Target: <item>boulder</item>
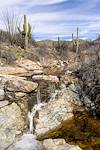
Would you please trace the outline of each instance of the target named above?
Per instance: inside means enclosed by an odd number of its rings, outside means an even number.
[[[35,81],[45,81],[54,82],[58,83],[59,81],[58,77],[57,76],[49,75],[35,75],[31,77],[33,78],[32,79]]]
[[[26,134],[22,136],[21,139],[16,142],[7,149],[8,150],[43,150],[43,147],[41,143],[34,138],[34,135],[30,134]]]
[[[55,136],[57,130],[59,130],[63,125],[66,121],[66,125],[69,125],[70,123],[73,119],[74,114],[73,113],[74,109],[80,110],[81,104],[80,100],[77,93],[76,93],[68,87],[67,89],[65,85],[62,85],[60,91],[59,89],[57,96],[56,94],[57,99],[50,101],[46,104],[45,105],[42,109],[38,111],[39,113],[39,117],[37,121],[35,132],[36,136],[37,134],[38,139],[42,140],[46,138],[50,138],[54,135]],[[73,84],[73,89],[75,89],[75,87]]]
[[[29,71],[37,71],[35,70],[40,71],[42,72],[42,68],[43,69],[40,63],[39,62],[35,62],[28,59],[20,59],[22,60],[18,60],[16,61],[17,65],[23,68],[24,68]]]
[[[67,144],[64,139],[47,139],[43,141],[43,145],[46,150],[81,150],[81,148],[79,148],[79,146]]]
[[[25,93],[31,92],[35,90],[37,88],[38,84],[33,82],[19,79],[15,78],[17,79],[14,79],[6,81],[5,86],[8,91],[21,92],[27,92]]]
[[[12,105],[6,106],[0,109],[0,150],[3,150],[11,144],[12,144],[15,138],[17,131],[23,131],[23,129],[25,124],[22,116],[21,111],[18,105],[14,103],[10,104]]]

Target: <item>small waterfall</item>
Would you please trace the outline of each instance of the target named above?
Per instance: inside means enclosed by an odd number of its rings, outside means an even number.
[[[50,101],[54,101],[56,98],[58,91],[56,88],[54,83],[49,83],[49,89],[48,87],[50,94]]]
[[[40,88],[41,87],[38,87],[36,96],[37,100],[37,103],[34,107],[33,105],[33,109],[30,111],[28,111],[28,123],[29,129],[28,133],[33,134],[33,133],[35,129],[34,125],[35,127],[34,122],[34,118],[37,110],[36,105],[38,105],[41,101]]]
[[[38,87],[36,96],[37,98],[37,104],[40,104],[41,102],[41,98],[40,87]]]
[[[41,109],[45,104],[46,103],[41,103],[41,96],[40,91],[40,87],[38,87],[36,96],[37,100],[37,104],[33,106],[32,110],[28,112],[28,120],[29,132],[27,133],[33,134],[35,129],[35,121],[34,120],[36,116],[36,111],[37,113],[40,109],[41,111]]]
[[[32,112],[29,111],[28,114],[29,126],[29,133],[32,134],[33,134],[34,128],[33,121],[33,117],[34,117]]]
[[[29,126],[29,133],[32,134],[33,134],[33,133],[35,129],[34,119],[35,117],[37,112],[42,109],[42,107],[46,105],[46,103],[38,103],[40,104],[36,104],[33,108],[31,113],[29,110],[28,114]]]

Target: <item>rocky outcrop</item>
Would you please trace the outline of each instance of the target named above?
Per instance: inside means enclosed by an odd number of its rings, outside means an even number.
[[[37,89],[38,84],[31,81],[28,81],[26,77],[21,77],[19,77],[19,74],[24,74],[24,76],[25,76],[26,72],[25,69],[18,69],[16,66],[15,68],[9,67],[3,67],[3,69],[0,68],[1,69],[0,76],[0,150],[3,150],[13,143],[17,135],[21,135],[23,132],[27,127],[27,122],[28,106],[28,102],[30,97],[28,94],[32,92]]]
[[[26,72],[30,72],[30,75],[32,72],[32,75],[37,74],[42,74],[43,73],[43,69],[42,65],[38,62],[35,62],[28,59],[22,59],[17,61],[16,62],[17,66],[18,66],[26,70],[28,71]]]
[[[31,92],[35,90],[37,88],[38,84],[30,81],[24,80],[26,79],[22,77],[18,77],[9,75],[0,75],[1,76],[0,79],[3,85],[3,89],[4,87],[6,91],[7,90],[11,92],[25,92],[23,93],[27,92],[25,93]],[[0,91],[0,96],[1,94],[0,98],[3,99],[4,92],[2,88]]]
[[[41,143],[34,138],[34,135],[30,134],[26,134],[22,136],[21,139],[20,139],[8,148],[7,150],[43,150],[43,147]]]
[[[16,62],[17,66],[22,68],[25,69],[30,72],[31,71],[33,75],[37,75],[35,74],[40,75],[38,74],[50,75],[57,75],[63,72],[66,66],[63,62],[64,61],[58,60],[52,60],[47,63],[46,64],[42,66],[43,65],[39,62],[34,62],[28,59],[22,59],[17,61]]]
[[[76,130],[80,128],[79,124],[75,126],[75,112],[82,112],[88,110],[92,105],[94,109],[94,105],[91,102],[82,91],[77,79],[73,74],[73,70],[69,65],[69,71],[65,68],[67,63],[60,61],[54,61],[43,66],[38,62],[34,62],[30,60],[26,59],[21,59],[15,62],[16,66],[14,67],[8,66],[4,67],[0,67],[0,146],[1,150],[7,149],[8,150],[34,150],[38,149],[39,150],[43,150],[43,147],[39,141],[38,141],[30,134],[22,136],[22,138],[16,141],[15,139],[16,135],[21,135],[23,131],[26,131],[28,122],[29,120],[29,129],[31,129],[29,133],[34,133],[38,140],[44,140],[43,144],[46,150],[54,150],[58,149],[65,150],[69,149],[73,150],[77,150],[81,149],[77,146],[67,144],[63,139],[54,139],[55,138],[67,138],[62,136],[63,133],[69,134],[73,139],[72,134],[74,128]],[[76,64],[73,68],[76,70],[77,66]],[[53,140],[49,138],[53,138]]]
[[[6,90],[13,92],[25,92],[23,93],[27,92],[25,93],[31,92],[35,90],[37,88],[38,84],[33,82],[24,80],[20,78],[21,79],[16,78],[15,79],[11,79],[9,80],[8,78],[5,84]]]
[[[21,110],[20,109],[18,105],[14,103],[13,103],[10,105],[6,106],[2,108],[0,108],[0,150],[3,150],[11,144],[12,144],[14,140],[16,135],[19,131],[23,131],[23,129],[25,125],[24,119],[23,119]]]
[[[65,84],[62,84],[61,87],[56,96],[58,98],[54,100],[50,100],[39,112],[39,118],[37,122],[35,132],[39,140],[40,139],[44,139],[50,137],[56,133],[56,131],[60,129],[64,122],[66,122],[66,126],[68,123],[68,127],[73,118],[74,115],[73,112],[75,109],[83,111],[82,110],[81,105],[82,105],[77,93],[73,91],[74,89],[75,91],[75,87],[74,85],[70,85],[73,87],[71,87],[66,88]],[[72,88],[72,90],[70,89]]]
[[[79,148],[79,146],[67,144],[64,139],[48,139],[43,141],[43,145],[46,150],[81,150],[81,148]]]
[[[19,67],[13,66],[15,67],[7,66],[5,67],[0,67],[0,74],[7,75],[23,75],[27,73],[28,71],[26,69]]]
[[[37,62],[32,61],[27,59],[22,59],[17,61],[16,60],[16,65],[12,66],[3,66],[1,67],[0,65],[0,74],[5,75],[9,75],[24,76],[31,76],[35,74],[42,74],[43,72],[43,67]]]

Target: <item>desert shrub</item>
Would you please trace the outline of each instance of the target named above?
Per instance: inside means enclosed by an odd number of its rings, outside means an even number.
[[[60,56],[62,60],[66,57],[67,57],[68,46],[66,42],[67,41],[61,41],[58,37],[58,41],[54,43],[54,48],[59,56]]]
[[[0,30],[0,42],[8,42],[7,32],[6,32],[2,30]]]
[[[0,55],[1,63],[4,64],[12,64],[14,62],[16,58],[14,53],[8,50],[2,49],[0,51]]]
[[[99,118],[100,114],[100,64],[99,66],[100,62],[99,60],[95,61],[90,63],[92,64],[84,64],[86,63],[82,64],[82,65],[80,69],[76,71],[76,74],[79,79],[79,82],[81,86],[81,90],[86,94],[91,101],[92,102],[93,102],[95,106],[94,109],[96,117]],[[93,116],[93,112],[90,107],[90,111],[92,114]]]

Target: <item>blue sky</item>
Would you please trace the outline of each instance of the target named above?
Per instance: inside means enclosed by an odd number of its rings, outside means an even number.
[[[17,16],[23,16],[23,14],[27,14],[29,22],[30,22],[33,28],[33,35],[36,40],[51,39],[52,39],[56,40],[58,36],[62,39],[69,40],[71,39],[71,36],[73,32],[75,36],[76,35],[76,31],[77,25],[79,28],[79,32],[80,38],[85,39],[95,39],[100,33],[100,0],[10,0],[4,1],[0,0],[0,7],[4,12],[6,8],[7,8],[15,11]],[[0,19],[0,28],[4,28],[3,22],[1,16]]]

